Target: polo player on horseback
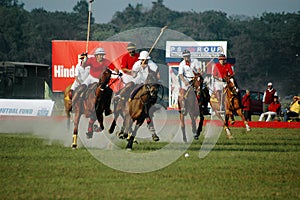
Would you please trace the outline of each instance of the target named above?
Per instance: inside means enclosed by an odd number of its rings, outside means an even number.
[[[119,72],[119,71],[111,61],[103,57],[107,54],[106,53],[103,48],[97,48],[94,53],[94,57],[88,58],[86,62],[82,65],[85,66],[90,66],[90,73],[89,75],[83,83],[79,86],[78,91],[75,96],[74,94],[73,102],[74,102],[79,98],[83,96],[84,96],[84,92],[90,84],[97,82],[98,83],[101,75],[106,68],[113,70],[117,73]],[[107,104],[105,107],[105,114],[106,116],[111,114],[112,112],[110,108],[110,103],[111,101],[112,91],[110,95],[110,99],[109,101],[108,99]],[[105,91],[104,90],[107,86],[108,85],[101,84],[99,85],[100,89],[100,93],[98,95],[101,95],[101,91]],[[97,95],[96,99],[99,97]]]
[[[160,79],[160,75],[158,70],[158,66],[152,61],[150,56],[149,56],[147,51],[142,51],[139,56],[138,59],[139,60],[135,62],[132,68],[132,71],[133,79],[125,85],[125,86],[116,97],[116,98],[120,98],[123,99],[124,95],[128,94],[133,90],[135,85],[139,85],[144,84],[147,78],[149,73],[149,69],[155,72],[158,80]],[[136,91],[136,89],[131,96],[132,97],[135,95]]]
[[[185,97],[187,93],[191,88],[190,83],[195,75],[193,74],[196,73],[200,73],[201,75],[201,69],[199,61],[196,59],[191,59],[191,55],[190,51],[186,50],[184,50],[182,54],[183,58],[179,65],[179,69],[178,71],[179,77],[181,81],[181,85],[180,94],[178,98],[179,104],[181,110],[179,111],[185,113]],[[203,103],[204,107],[203,112],[204,110],[204,114],[209,114],[207,107],[208,106],[209,98],[209,94],[208,90],[204,90],[203,94],[201,95],[205,96],[203,99]],[[205,85],[201,86],[204,87],[204,86]]]
[[[87,78],[90,72],[90,68],[83,64],[87,61],[87,53],[83,53],[79,56],[80,62],[76,65],[75,70],[75,79],[69,91],[69,98],[72,99],[75,89],[81,85]]]
[[[213,75],[216,81],[215,84],[215,89],[219,92],[217,93],[217,97],[220,101],[221,95],[222,92],[221,92],[226,85],[225,82],[226,82],[225,78],[230,78],[230,80],[234,85],[234,89],[233,91],[235,95],[237,95],[239,91],[237,83],[234,77],[235,74],[233,68],[235,66],[231,65],[233,64],[227,63],[227,59],[225,55],[224,54],[220,54],[218,58],[219,62],[215,64],[213,71]]]

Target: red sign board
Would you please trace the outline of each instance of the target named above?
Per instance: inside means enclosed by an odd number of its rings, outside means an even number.
[[[73,83],[74,79],[75,67],[79,61],[78,57],[81,53],[85,52],[86,45],[86,41],[81,41],[59,40],[53,40],[52,43],[52,92],[60,92],[64,91],[67,86]],[[89,41],[89,49],[88,56],[92,57],[96,48],[103,47],[106,53],[105,58],[106,58],[113,62],[114,65],[119,68],[121,64],[121,56],[128,51],[126,49],[128,42],[101,41]],[[112,88],[116,92],[120,87],[120,81],[114,81],[114,85],[113,83]]]

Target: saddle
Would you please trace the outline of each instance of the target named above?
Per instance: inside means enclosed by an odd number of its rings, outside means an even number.
[[[81,93],[80,97],[84,98],[82,99],[85,100],[86,100],[89,95],[93,92],[95,92],[95,90],[97,87],[97,83],[92,83],[94,84],[89,85],[86,90]]]
[[[139,84],[135,86],[133,90],[130,94],[129,101],[130,101],[134,98],[137,93],[144,85],[145,84]]]

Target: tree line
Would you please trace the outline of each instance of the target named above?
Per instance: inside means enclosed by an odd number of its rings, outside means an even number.
[[[122,11],[115,12],[111,21],[107,23],[96,23],[92,15],[91,24],[90,40],[101,41],[126,30],[143,27],[162,27],[168,24],[168,28],[182,33],[192,38],[196,41],[228,41],[228,56],[236,58],[236,78],[241,88],[259,91],[263,91],[266,87],[267,82],[273,82],[274,87],[279,91],[280,96],[291,94],[299,94],[300,55],[300,12],[294,13],[264,13],[259,17],[251,17],[240,15],[228,16],[225,12],[215,11],[196,12],[192,11],[182,12],[171,10],[164,5],[163,0],[156,0],[149,9],[141,4],[134,5],[130,4]],[[30,11],[25,11],[23,2],[19,4],[18,0],[1,0],[0,5],[0,61],[17,61],[42,63],[51,65],[51,40],[86,40],[88,9],[88,2],[84,0],[78,1],[71,12],[50,12],[41,8]]]

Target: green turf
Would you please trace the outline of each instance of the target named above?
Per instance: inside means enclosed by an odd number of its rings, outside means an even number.
[[[117,171],[106,166],[98,161],[84,148],[73,150],[58,143],[49,145],[42,139],[37,138],[29,134],[0,134],[0,168],[1,174],[0,199],[255,199],[300,199],[300,129],[253,129],[251,133],[244,134],[244,129],[232,129],[235,134],[234,140],[227,140],[222,134],[213,150],[203,159],[199,159],[198,154],[203,139],[193,143],[188,150],[190,158],[181,157],[175,162],[163,169],[153,172],[141,174],[132,174]],[[150,151],[166,145],[161,143],[154,144],[149,142],[135,145],[135,151]]]

